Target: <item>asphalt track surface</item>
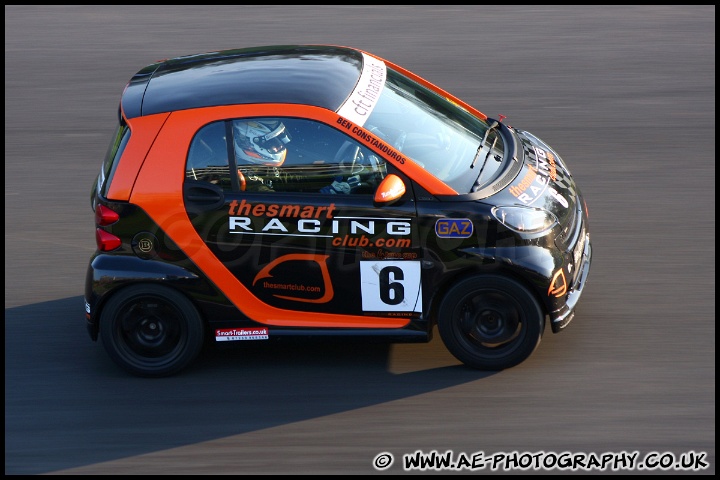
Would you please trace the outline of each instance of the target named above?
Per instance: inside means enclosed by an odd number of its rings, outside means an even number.
[[[706,470],[656,470],[649,473],[715,474],[715,6],[339,6],[325,7],[179,6],[5,6],[5,474],[402,474],[402,455],[416,452],[463,453],[632,453],[705,454]],[[547,333],[538,351],[524,365],[492,375],[461,367],[436,338],[426,345],[394,345],[333,342],[250,344],[229,351],[206,353],[184,374],[161,380],[137,379],[120,372],[85,331],[82,295],[87,262],[94,249],[94,228],[88,193],[114,129],[118,99],[130,75],[155,59],[258,44],[330,43],[357,46],[404,65],[470,102],[488,115],[507,115],[506,123],[533,132],[556,148],[568,163],[588,201],[595,260],[574,322],[560,334]],[[378,472],[372,462],[381,451],[395,455],[391,467]],[[520,473],[488,468],[464,473]],[[523,473],[567,472],[529,469]]]

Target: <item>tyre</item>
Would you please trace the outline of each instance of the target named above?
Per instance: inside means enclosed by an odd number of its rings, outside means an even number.
[[[466,365],[483,370],[502,370],[518,365],[529,357],[539,345],[545,327],[545,317],[537,300],[523,285],[509,278],[498,276],[478,276],[463,280],[449,290],[440,303],[438,314],[438,330],[443,341],[449,352]]]
[[[164,286],[148,284],[127,287],[114,294],[104,307],[100,317],[100,335],[103,346],[113,361],[125,370],[137,376],[150,377],[161,377],[175,374],[187,367],[198,355],[202,349],[204,332],[202,320],[196,308],[185,296],[174,290]]]

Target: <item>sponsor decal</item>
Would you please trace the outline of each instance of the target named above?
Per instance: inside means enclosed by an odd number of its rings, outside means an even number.
[[[388,157],[400,164],[404,164],[407,160],[405,157],[398,153],[386,143],[346,119],[339,116],[336,122],[357,137],[361,138]]]
[[[274,260],[264,267],[256,276],[253,281],[253,286],[256,286],[260,280],[260,286],[268,290],[275,290],[283,292],[282,294],[273,294],[275,297],[288,300],[310,303],[327,303],[333,298],[334,294],[326,261],[329,256],[325,255],[303,254],[288,254]],[[293,261],[306,261],[315,263],[319,266],[323,283],[323,287],[302,284],[291,282],[286,282],[267,280],[273,278],[271,271],[282,264]],[[311,295],[323,293],[320,297],[307,297],[298,295]]]
[[[344,216],[335,216],[335,203],[325,206],[309,206],[250,203],[243,199],[239,202],[234,199],[229,205],[229,232],[235,234],[260,235],[272,235],[331,238],[331,245],[335,247],[391,248],[408,248],[412,247],[411,234],[411,218],[354,217]]]
[[[362,259],[399,259],[412,260],[418,258],[418,252],[397,252],[384,250],[381,248],[376,249],[378,250],[372,251],[368,251],[366,250],[362,252]]]
[[[509,189],[510,193],[527,205],[531,205],[540,198],[547,189],[550,181],[556,181],[557,177],[557,172],[556,161],[553,154],[537,147],[533,146],[536,158],[535,165],[528,165],[528,171],[521,179],[518,184],[512,185]],[[550,194],[562,205],[567,208],[568,204],[567,200],[560,194],[555,189],[551,189]]]
[[[251,215],[255,217],[266,217],[270,218],[283,217],[307,219],[329,218],[333,218],[333,213],[336,205],[332,203],[328,206],[295,205],[289,204],[285,205],[258,203],[252,204],[243,199],[238,203],[236,199],[230,203],[228,213],[231,215]]]
[[[420,261],[386,261],[360,261],[362,307],[363,311],[380,312],[422,312],[421,272]]]
[[[473,232],[473,225],[470,219],[456,219],[438,219],[435,225],[435,231],[437,236],[441,238],[467,238],[471,236]]]
[[[358,125],[363,126],[365,122],[372,112],[376,105],[384,87],[387,76],[387,70],[384,62],[373,57],[363,53],[363,68],[358,83],[345,102],[338,110],[338,114]]]
[[[268,332],[268,328],[240,328],[236,329],[215,329],[215,338],[217,342],[224,341],[257,340],[267,340],[269,337]]]

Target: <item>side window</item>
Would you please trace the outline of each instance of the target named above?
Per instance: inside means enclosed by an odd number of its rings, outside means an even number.
[[[377,186],[386,174],[386,162],[348,135],[330,126],[311,120],[281,117],[236,119],[211,123],[200,129],[191,143],[186,164],[186,179],[213,183],[228,191],[269,192],[285,192],[319,194],[373,194]],[[232,143],[230,149],[234,154],[234,158],[229,157],[227,131],[232,132]]]
[[[216,184],[227,190],[232,190],[232,184],[230,176],[230,169],[225,126],[225,122],[221,121],[206,125],[197,133],[190,146],[186,167],[186,178]]]
[[[322,123],[304,119],[272,117],[264,118],[236,119],[232,121],[233,146],[238,173],[240,189],[244,191],[265,191],[322,194],[372,194],[386,171],[386,162],[344,133]]]

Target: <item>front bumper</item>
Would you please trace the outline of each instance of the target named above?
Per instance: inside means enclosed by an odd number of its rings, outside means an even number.
[[[585,234],[583,253],[579,266],[580,271],[577,275],[574,282],[568,290],[566,300],[561,307],[551,312],[550,311],[551,327],[554,334],[565,328],[571,321],[575,314],[575,308],[579,300],[585,286],[588,277],[592,259],[592,249],[589,232]]]

